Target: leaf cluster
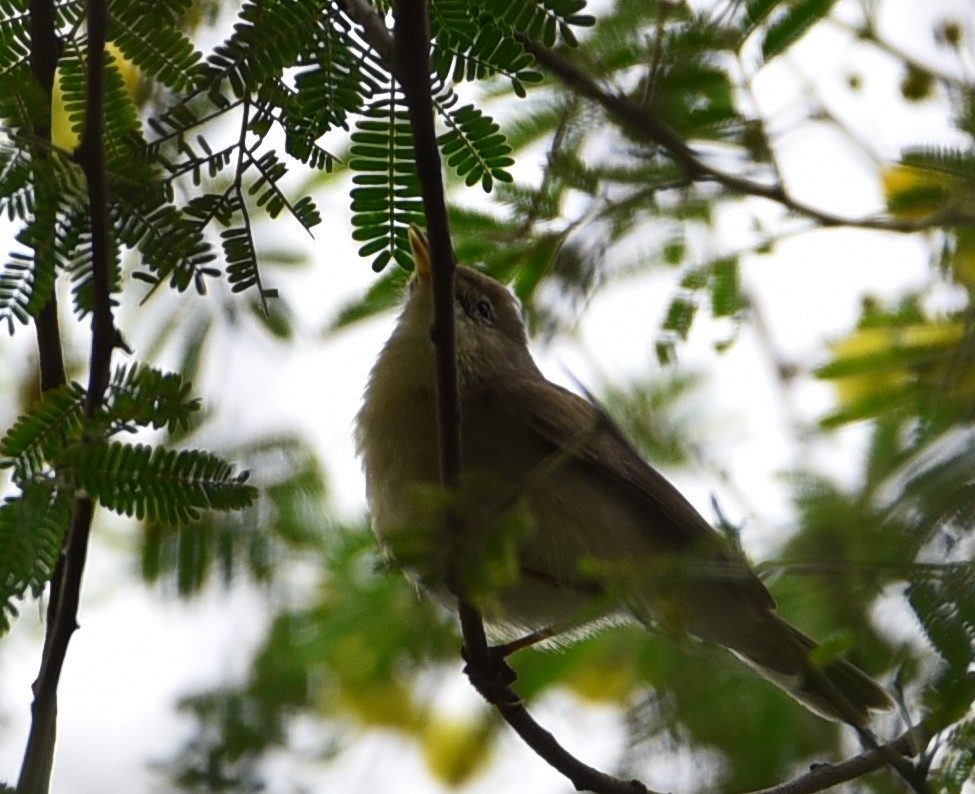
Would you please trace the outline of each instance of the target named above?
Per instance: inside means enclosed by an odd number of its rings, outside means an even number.
[[[7,497],[0,509],[0,632],[9,629],[9,617],[17,612],[14,603],[29,591],[36,596],[48,581],[59,556],[67,522],[76,498],[86,497],[119,514],[171,524],[185,524],[198,518],[202,510],[239,510],[253,503],[256,492],[247,482],[248,473],[236,474],[232,466],[212,453],[196,450],[177,450],[112,440],[112,436],[146,427],[172,429],[186,427],[192,413],[199,409],[199,401],[191,397],[189,386],[181,377],[143,365],[119,366],[112,377],[105,406],[93,415],[85,414],[86,390],[74,382],[49,391],[0,438],[0,468],[8,469],[19,494]]]

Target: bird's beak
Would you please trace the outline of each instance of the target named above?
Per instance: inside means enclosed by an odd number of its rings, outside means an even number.
[[[415,264],[415,276],[425,283],[430,283],[431,266],[429,244],[425,234],[416,224],[411,224],[408,234]]]

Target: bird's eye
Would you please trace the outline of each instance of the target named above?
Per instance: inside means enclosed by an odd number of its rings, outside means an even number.
[[[482,298],[477,300],[473,303],[471,314],[475,319],[485,323],[490,324],[494,322],[494,314],[492,304],[486,299]]]

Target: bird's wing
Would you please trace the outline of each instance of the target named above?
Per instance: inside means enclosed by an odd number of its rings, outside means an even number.
[[[655,546],[676,552],[691,551],[713,561],[727,563],[732,577],[744,585],[754,601],[768,608],[774,608],[774,600],[750,569],[675,487],[637,453],[608,416],[584,399],[542,378],[498,379],[476,392],[474,398],[494,416],[508,416],[511,425],[532,433],[540,444],[550,450],[550,462],[556,472],[559,465],[558,456],[562,455],[606,481],[608,486],[635,505],[645,517],[646,532],[653,532]]]

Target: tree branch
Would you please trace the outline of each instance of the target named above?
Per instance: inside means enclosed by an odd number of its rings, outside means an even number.
[[[661,146],[687,174],[692,180],[714,182],[737,194],[748,195],[773,201],[792,211],[813,219],[825,227],[849,227],[908,233],[954,225],[970,225],[975,223],[975,216],[953,208],[942,210],[920,219],[912,220],[884,216],[850,217],[838,215],[795,199],[781,183],[765,184],[724,171],[709,163],[690,147],[679,135],[660,120],[649,107],[602,87],[572,61],[518,33],[517,38],[525,49],[535,57],[537,63],[559,78],[564,84],[578,94],[596,102],[621,125]]]
[[[34,269],[53,268],[54,198],[45,187],[45,179],[49,174],[48,161],[51,144],[51,99],[61,44],[56,31],[54,3],[50,0],[30,0],[30,66],[32,75],[46,99],[47,113],[34,124],[33,133],[38,144],[32,154],[35,166],[35,223],[40,225],[43,219],[49,219],[49,228],[40,229],[35,245]],[[37,697],[38,685],[35,681],[35,700],[32,706],[32,725],[18,783],[18,792],[29,794],[48,791],[56,733],[56,693],[50,698]],[[45,392],[63,385],[66,381],[59,325],[56,292],[54,287],[35,319],[41,391]],[[64,558],[62,554],[52,578],[45,643],[50,642],[52,621],[59,590],[56,583],[64,573]]]
[[[840,784],[857,778],[891,764],[891,759],[906,759],[915,755],[927,745],[941,727],[923,723],[908,730],[893,740],[840,763],[816,765],[807,773],[790,781],[750,793],[753,794],[814,794]]]
[[[50,111],[54,80],[61,46],[55,27],[55,12],[53,0],[30,0],[30,38],[31,42],[30,65],[32,74],[47,100],[48,113],[34,125],[33,132],[38,143],[32,154],[37,172],[44,174],[36,183],[43,181],[49,175],[46,167],[51,147],[51,118]],[[66,381],[58,318],[58,306],[54,289],[36,317],[35,323],[39,360],[41,392],[62,386]],[[53,198],[48,190],[37,184],[35,204],[35,223],[44,218],[50,218],[52,228],[39,235],[35,251],[35,267],[54,267],[54,263],[42,261],[53,257]]]
[[[430,79],[428,22],[425,0],[395,0],[393,5],[395,22],[393,70],[405,93],[413,132],[416,166],[426,218],[430,248],[434,307],[434,323],[431,331],[436,353],[436,390],[441,484],[449,490],[458,487],[461,469],[460,412],[455,349],[454,306],[454,275],[456,265],[450,236],[439,149],[436,139]],[[458,605],[468,662],[477,667],[491,663],[482,621],[479,614],[466,600],[462,583],[452,575],[448,584],[458,599]],[[458,521],[448,516],[449,532],[456,539],[464,532]]]
[[[111,266],[107,187],[104,152],[104,71],[107,10],[106,0],[89,0],[87,22],[89,42],[85,125],[77,157],[86,177],[92,237],[93,285],[92,335],[88,387],[84,409],[86,417],[93,417],[101,407],[110,376],[111,360],[116,338],[111,299]],[[32,723],[17,788],[18,794],[43,794],[49,790],[56,736],[57,690],[69,641],[76,627],[81,585],[94,509],[91,499],[77,498],[62,554],[52,579],[48,623],[40,671],[33,686]],[[39,344],[54,345],[39,327]],[[48,39],[32,40],[32,46],[42,46]],[[43,377],[57,378],[57,369]],[[56,332],[56,303],[53,307]],[[48,356],[54,355],[50,348],[45,348]]]

